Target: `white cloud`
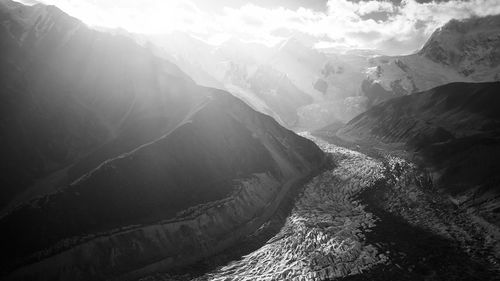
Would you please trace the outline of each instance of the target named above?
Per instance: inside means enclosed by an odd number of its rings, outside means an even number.
[[[395,5],[389,2],[378,1],[359,2],[355,3],[344,0],[330,0],[328,4],[328,13],[323,20],[322,30],[331,38],[336,39],[343,38],[343,47],[381,49],[390,54],[410,53],[420,47],[435,29],[444,24],[451,19],[464,19],[475,15],[484,16],[500,13],[500,1],[494,0],[474,0],[466,1],[454,0],[447,2],[440,2],[418,3],[413,0],[403,0],[401,5]],[[377,21],[369,19],[363,20],[357,13],[361,15],[368,14],[375,11],[392,13],[386,21]],[[322,42],[324,46],[328,44]]]
[[[358,5],[358,13],[362,15],[364,15],[375,12],[393,12],[394,10],[394,6],[391,2],[387,2],[377,1],[371,0],[373,1],[364,2],[360,5]]]
[[[420,47],[432,32],[452,18],[461,19],[475,15],[482,16],[500,13],[500,0],[479,0],[418,3],[414,0],[403,0],[399,6],[386,1],[369,1],[353,2],[346,0],[330,0],[327,5],[327,11],[323,13],[304,8],[294,10],[283,8],[265,8],[250,4],[237,8],[225,8],[219,13],[200,10],[194,2],[187,0],[146,0],[142,1],[128,0],[41,0],[45,3],[54,4],[91,25],[111,27],[122,27],[134,32],[146,32],[158,33],[176,30],[186,31],[207,39],[234,36],[249,40],[268,42],[276,42],[279,38],[276,31],[283,30],[305,34],[317,39],[317,44],[321,46],[332,46],[343,48],[381,49],[390,54],[408,53]],[[364,16],[374,12],[386,12],[389,16],[385,21],[369,19]]]

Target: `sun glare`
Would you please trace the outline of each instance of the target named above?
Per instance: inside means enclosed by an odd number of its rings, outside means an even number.
[[[475,0],[468,2],[443,2],[419,3],[414,0],[404,0],[399,6],[391,2],[379,1],[356,1],[342,0],[328,1],[327,10],[317,11],[307,7],[286,7],[285,3],[271,7],[264,7],[254,2],[242,2],[238,5],[227,6],[227,1],[213,0],[204,1],[188,0],[145,0],[141,1],[129,0],[114,1],[110,0],[83,0],[79,1],[63,0],[39,0],[44,3],[55,5],[71,15],[80,19],[91,26],[109,28],[122,28],[130,32],[145,34],[162,34],[180,31],[213,44],[219,44],[228,38],[237,38],[241,40],[264,43],[269,46],[293,36],[297,36],[309,40],[308,44],[320,48],[333,47],[343,49],[384,49],[387,54],[404,54],[419,48],[436,28],[442,25],[452,18],[461,19],[474,15],[481,16],[500,13],[500,6],[496,0]],[[30,3],[36,0],[16,0]]]

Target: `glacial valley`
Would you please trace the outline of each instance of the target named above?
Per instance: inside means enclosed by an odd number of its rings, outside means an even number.
[[[432,177],[427,170],[406,159],[404,153],[375,147],[361,147],[357,145],[336,145],[335,139],[302,133],[313,141],[334,160],[335,164],[304,185],[291,210],[283,219],[283,214],[278,214],[258,230],[253,236],[241,241],[239,245],[223,253],[222,264],[218,264],[216,257],[212,263],[206,261],[177,274],[160,273],[142,278],[139,281],[196,280],[342,280],[493,280],[500,274],[500,234],[478,217],[453,204],[446,195],[434,188]],[[263,234],[267,230],[275,234]],[[200,271],[193,275],[195,268]]]

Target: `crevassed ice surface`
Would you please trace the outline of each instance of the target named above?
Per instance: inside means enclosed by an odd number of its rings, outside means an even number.
[[[384,167],[381,162],[357,152],[333,145],[304,133],[303,136],[313,139],[325,152],[329,153],[335,158],[337,165],[334,169],[326,171],[312,179],[305,187],[281,230],[261,248],[208,274],[199,278],[199,280],[298,280],[325,279],[356,274],[387,261],[387,257],[379,252],[375,246],[366,243],[363,233],[369,231],[378,220],[353,198],[359,192],[371,187],[377,180],[382,178]]]

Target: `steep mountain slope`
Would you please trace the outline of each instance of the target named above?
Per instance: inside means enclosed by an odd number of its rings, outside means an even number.
[[[0,99],[3,106],[1,124],[3,164],[5,175],[2,179],[2,206],[13,196],[44,176],[68,166],[106,143],[112,143],[114,152],[108,154],[96,153],[96,162],[102,161],[108,157],[122,153],[173,128],[192,106],[202,101],[198,94],[184,94],[194,87],[192,81],[175,66],[154,56],[125,37],[111,36],[88,29],[79,21],[66,15],[55,7],[38,5],[26,7],[14,2],[2,1],[2,40],[1,65],[3,90]],[[74,174],[70,181],[82,175],[80,171]]]
[[[470,18],[462,21],[452,20],[435,31],[420,51],[415,54],[404,56],[388,56],[376,57],[370,60],[370,66],[366,69],[367,76],[362,85],[362,89],[369,102],[368,107],[390,98],[430,89],[434,87],[452,82],[479,82],[498,81],[500,77],[499,49],[500,45],[500,15],[479,18]]]
[[[155,56],[149,49],[141,47],[129,38],[95,31],[54,7],[41,5],[27,6],[5,0],[0,3],[0,37],[1,104],[0,135],[3,173],[0,205],[4,206],[0,219],[1,238],[0,277],[15,280],[103,280],[113,278],[134,278],[150,272],[189,264],[218,252],[259,227],[274,211],[293,186],[316,171],[323,162],[323,152],[313,143],[282,127],[270,117],[257,112],[229,93],[199,86],[174,65]]]
[[[451,67],[457,70],[457,72],[476,81],[487,80],[496,80],[500,79],[500,15],[481,18],[471,18],[465,21],[452,20],[442,27],[435,31],[419,53],[421,55],[434,61]]]
[[[224,248],[262,224],[296,182],[311,173],[321,163],[322,153],[310,142],[281,127],[273,120],[252,110],[242,102],[226,93],[214,93],[207,102],[171,133],[119,157],[108,160],[78,180],[54,193],[20,206],[0,220],[1,228],[7,230],[1,234],[3,267],[13,279],[31,278],[38,280],[64,279],[70,277],[74,280],[103,279],[120,276],[140,276],[153,268],[159,270],[185,265],[210,255]]]
[[[500,87],[500,81],[491,83],[453,83],[438,87],[431,90],[393,99],[377,105],[352,120],[344,127],[339,130],[337,134],[352,139],[404,144],[410,151],[415,151],[424,165],[430,165],[435,172],[435,180],[437,184],[452,195],[462,207],[472,207],[491,222],[500,225],[498,214],[500,207],[499,173],[500,169],[498,162],[500,155],[500,98],[498,94]]]

